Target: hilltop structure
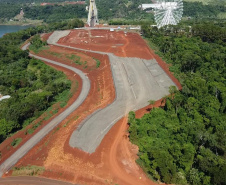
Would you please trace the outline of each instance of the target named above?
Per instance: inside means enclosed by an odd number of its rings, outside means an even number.
[[[20,13],[14,17],[14,20],[19,21],[23,21],[24,19],[24,14],[25,14],[22,8],[21,7]]]
[[[99,24],[98,17],[98,15],[96,5],[95,0],[90,0],[90,1],[89,9],[88,18],[87,22],[90,27],[94,27],[95,25]]]

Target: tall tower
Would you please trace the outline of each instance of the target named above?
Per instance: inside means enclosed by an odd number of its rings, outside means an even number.
[[[95,0],[90,0],[90,1],[89,9],[88,18],[87,22],[90,27],[94,27],[95,25],[99,24],[98,17],[98,15],[96,5]]]

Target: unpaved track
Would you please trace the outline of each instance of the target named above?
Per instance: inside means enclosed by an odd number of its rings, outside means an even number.
[[[70,183],[54,180],[44,178],[34,177],[8,177],[10,178],[6,178],[0,179],[0,185],[75,185]]]
[[[114,102],[106,108],[97,111],[87,118],[73,133],[71,137],[69,142],[70,146],[78,148],[84,151],[89,153],[93,153],[99,145],[104,137],[114,124],[131,110],[137,110],[143,107],[148,105],[148,100],[159,100],[164,96],[169,94],[169,87],[175,85],[173,82],[158,64],[154,59],[150,60],[146,60],[137,58],[130,58],[118,57],[110,53],[86,50],[63,45],[56,43],[61,38],[67,36],[70,32],[61,31],[63,32],[58,31],[53,33],[50,37],[47,42],[54,45],[66,48],[74,49],[82,51],[103,54],[108,54],[110,62],[115,86],[116,94],[116,98]]]
[[[83,84],[82,85],[82,89],[80,94],[76,101],[63,112],[58,116],[56,117],[42,129],[23,145],[12,155],[5,161],[0,165],[0,177],[14,165],[15,165],[18,160],[20,159],[33,147],[44,137],[55,127],[59,124],[69,115],[76,109],[81,105],[86,98],[89,92],[90,88],[90,82],[87,76],[81,71],[73,67],[63,64],[47,59],[30,54],[30,56],[34,57],[36,58],[47,62],[53,64],[66,68],[74,72],[80,76],[82,80]],[[29,45],[30,44],[26,44],[22,49],[25,50]]]
[[[169,94],[168,90],[170,85],[175,85],[168,77],[158,65],[156,61],[152,60],[144,60],[136,58],[126,58],[116,57],[115,55],[109,54],[110,61],[115,85],[116,93],[116,99],[112,104],[105,108],[96,112],[83,122],[79,128],[75,130],[70,139],[70,146],[79,148],[88,153],[93,153],[99,145],[106,134],[117,121],[127,114],[130,110],[137,110],[149,104],[148,101],[151,100],[156,100],[160,99],[164,96]],[[151,64],[153,70],[152,72],[149,70],[145,63]]]

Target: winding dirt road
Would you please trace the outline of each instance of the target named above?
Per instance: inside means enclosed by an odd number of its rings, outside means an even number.
[[[149,104],[148,101],[151,100],[158,100],[165,96],[169,94],[169,86],[175,86],[174,82],[172,81],[164,71],[158,64],[155,59],[148,60],[132,57],[119,57],[111,53],[106,52],[94,51],[78,48],[71,46],[67,46],[56,43],[61,39],[70,34],[70,31],[66,31],[56,31],[51,35],[47,41],[49,45],[50,44],[60,47],[73,49],[82,51],[108,55],[111,64],[111,68],[113,76],[116,94],[116,97],[113,103],[101,110],[96,111],[85,120],[73,133],[71,137],[69,142],[71,147],[78,148],[88,153],[94,153],[100,144],[104,137],[112,127],[113,125],[130,111],[133,110],[137,110]],[[127,43],[123,46],[126,47]]]
[[[126,115],[129,110],[137,109],[141,105],[136,105],[137,108],[134,107],[135,100],[136,101],[140,102],[139,93],[144,92],[146,89],[138,88],[134,88],[134,92],[130,89],[134,84],[139,85],[143,81],[140,77],[135,71],[137,70],[146,71],[146,76],[149,80],[150,74],[154,76],[155,80],[154,84],[151,84],[152,89],[147,89],[149,90],[140,96],[145,98],[147,94],[154,90],[158,88],[163,89],[165,94],[169,91],[160,77],[164,73],[158,73],[159,67],[156,62],[143,60],[139,61],[132,61],[132,64],[124,58],[116,57],[111,54],[102,52],[94,52],[94,53],[104,54],[108,54],[109,58],[110,58],[112,67],[119,69],[114,71],[112,75],[118,76],[117,71],[123,73],[123,80],[126,85],[127,90],[122,94],[130,94],[130,98],[121,98],[127,101],[121,102],[125,108],[120,112],[120,116],[116,119],[123,117],[116,125],[117,130],[112,138],[112,142],[109,147],[109,151],[105,154],[107,159],[106,163],[109,169],[111,176],[116,180],[117,184],[130,185],[151,185],[156,184],[146,177],[146,176],[138,166],[134,160],[130,161],[129,167],[130,168],[128,173],[128,167],[125,171],[125,166],[121,159],[117,158],[119,150],[123,150],[123,159],[131,158],[131,154],[128,147],[128,138],[125,138],[125,134],[128,128]],[[92,137],[85,137],[90,135],[90,125],[87,125],[88,129],[80,129],[81,133],[79,133],[80,137],[76,138],[84,141],[83,146],[85,145],[86,148],[78,147],[88,152],[92,153],[94,150],[95,152],[95,147],[91,148],[89,147],[93,145],[88,145],[91,140],[87,139]],[[66,48],[85,51],[89,52],[93,52],[88,50],[80,49],[68,46],[64,46]],[[45,59],[41,57],[37,57],[38,59],[46,61],[51,63],[55,61]],[[36,179],[32,177],[33,184],[40,184],[35,181],[40,181],[40,179]],[[122,82],[118,78],[119,86],[125,86]],[[12,162],[6,169],[3,165],[3,170],[5,171],[11,167]],[[144,104],[147,103],[146,98],[140,103]],[[158,96],[163,96],[158,93],[155,98],[158,99]],[[65,67],[66,65],[62,64],[59,66]],[[136,64],[133,70],[132,65]],[[54,45],[62,46],[57,44],[51,43]],[[136,76],[136,78],[134,80],[132,76]],[[29,180],[25,182],[29,185]],[[16,183],[8,184],[17,185]],[[145,86],[148,87],[148,85],[141,84]],[[2,180],[4,179],[0,179],[0,185]],[[51,181],[50,184],[47,183],[46,185],[51,185]],[[43,185],[45,184],[43,180],[42,183]],[[88,78],[85,76],[83,77],[86,79]],[[148,100],[153,99],[149,97]],[[100,145],[98,142],[96,146]],[[74,183],[78,182],[77,179]],[[22,157],[25,153],[20,156]],[[10,182],[11,178],[8,179]],[[115,122],[118,120],[114,120]],[[84,83],[83,86],[84,89]]]
[[[82,88],[81,92],[79,96],[74,103],[58,116],[54,118],[51,122],[42,129],[23,145],[12,155],[5,161],[0,165],[0,177],[12,167],[20,159],[32,148],[44,137],[59,124],[69,115],[81,105],[86,98],[89,92],[90,88],[90,82],[87,76],[81,71],[73,67],[47,59],[31,54],[30,55],[30,56],[43,61],[63,67],[70,70],[74,72],[80,76],[82,80]],[[26,50],[29,45],[29,43],[22,47],[23,50]]]

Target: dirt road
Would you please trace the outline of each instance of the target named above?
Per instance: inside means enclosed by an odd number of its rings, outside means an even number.
[[[87,119],[81,124],[79,128],[75,130],[70,139],[70,144],[72,147],[76,147],[84,151],[89,153],[93,153],[99,145],[106,134],[117,121],[127,114],[132,110],[137,110],[149,104],[148,100],[156,100],[160,99],[164,96],[169,94],[169,87],[175,85],[165,73],[158,65],[155,60],[145,60],[137,58],[126,58],[118,57],[112,54],[108,54],[110,60],[113,76],[116,92],[116,98],[114,102],[106,108],[99,110],[94,113]]]
[[[73,185],[75,184],[60,181],[43,178],[35,177],[11,177],[9,178],[0,179],[0,185],[41,185],[39,184],[44,185]]]
[[[73,67],[63,64],[47,59],[30,54],[30,56],[34,57],[40,60],[46,61],[46,62],[60,66],[68,69],[71,70],[77,74],[81,77],[83,83],[81,92],[79,96],[75,102],[63,112],[58,116],[52,120],[52,121],[36,134],[22,146],[12,155],[5,161],[0,165],[0,177],[7,171],[33,147],[45,136],[55,127],[59,124],[69,115],[76,109],[81,105],[86,98],[89,92],[90,88],[90,82],[87,76],[81,71]],[[26,49],[29,45],[30,44],[26,44],[22,49]]]
[[[137,58],[131,58],[119,57],[111,53],[102,52],[98,51],[91,51],[84,49],[79,48],[75,48],[72,46],[68,46],[62,45],[57,43],[61,38],[66,36],[71,32],[65,31],[55,31],[49,38],[47,42],[50,44],[62,47],[63,48],[69,48],[88,52],[92,52],[102,54],[107,54],[110,60],[113,77],[116,91],[116,98],[114,102],[106,108],[99,110],[95,112],[84,121],[80,125],[73,133],[71,137],[69,142],[70,146],[78,148],[88,153],[94,153],[96,149],[100,144],[104,137],[116,122],[124,116],[131,110],[137,110],[149,104],[148,101],[151,100],[158,100],[165,96],[169,94],[169,86],[176,86],[172,80],[168,76],[164,71],[158,64],[155,59],[148,60]]]

